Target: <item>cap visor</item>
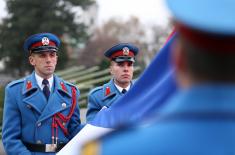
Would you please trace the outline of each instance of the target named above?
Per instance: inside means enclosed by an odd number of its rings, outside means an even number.
[[[130,62],[135,62],[134,58],[132,57],[116,57],[118,58],[114,58],[113,61],[118,62],[127,62],[125,61]]]
[[[40,47],[38,47],[30,50],[34,53],[43,52],[49,51],[48,52],[52,51],[50,52],[57,52],[58,48],[57,48],[53,46],[44,46],[46,47],[42,46]]]

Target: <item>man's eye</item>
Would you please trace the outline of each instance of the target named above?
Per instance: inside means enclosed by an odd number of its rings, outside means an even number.
[[[40,58],[44,58],[46,56],[44,54],[40,54],[39,56]]]
[[[117,65],[120,67],[124,66],[123,65],[123,63],[118,63]]]
[[[128,66],[133,66],[133,63],[131,61],[129,64],[128,62]]]
[[[53,53],[49,55],[52,57],[55,57],[57,55]]]

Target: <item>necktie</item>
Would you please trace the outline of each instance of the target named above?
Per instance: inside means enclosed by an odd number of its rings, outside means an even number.
[[[122,90],[122,94],[124,94],[128,91],[125,89],[124,89]]]
[[[43,92],[47,100],[48,100],[49,96],[50,96],[49,83],[47,79],[43,79],[42,84],[44,85],[43,90]]]

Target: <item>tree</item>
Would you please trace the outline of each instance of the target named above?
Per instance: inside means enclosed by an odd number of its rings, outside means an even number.
[[[94,36],[90,38],[90,39],[86,44],[85,49],[82,50],[78,58],[78,64],[87,66],[88,67],[95,66],[93,65],[98,65],[104,60],[105,60],[103,55],[104,51],[105,51],[119,41],[118,40],[118,39],[114,37],[108,35],[101,30],[103,29],[99,29],[99,28],[95,30],[95,32]]]
[[[158,26],[160,25],[155,25],[151,26],[150,30],[151,34],[151,38],[149,42],[148,43],[148,48],[147,46],[148,53],[146,53],[145,58],[146,65],[147,64],[149,64],[154,56],[155,56],[158,51],[162,48],[166,41],[166,40],[171,32],[172,32],[172,26],[168,24],[166,27]]]
[[[121,42],[127,42],[132,43],[136,45],[140,48],[141,51],[138,57],[139,58],[141,58],[146,45],[145,40],[146,42],[146,36],[144,28],[137,17],[131,17],[126,21],[124,21],[120,19],[115,18],[111,19],[99,27],[94,31],[93,35],[87,43],[84,50],[80,53],[78,60],[80,64],[88,66],[98,65],[103,66],[108,66],[103,64],[106,63],[103,53],[108,49],[114,45]],[[141,60],[136,62],[140,63],[142,59],[140,59]]]
[[[74,6],[80,7],[81,9],[85,9],[94,2],[91,0],[47,0],[43,1],[23,0],[6,0],[6,3],[9,16],[4,19],[0,26],[0,59],[4,60],[5,64],[7,68],[6,72],[13,74],[22,76],[26,72],[30,70],[30,66],[27,62],[27,53],[23,53],[23,44],[25,39],[29,36],[36,33],[45,32],[50,32],[56,34],[62,41],[62,45],[60,49],[59,55],[59,59],[58,68],[63,68],[67,62],[66,45],[69,44],[76,44],[84,42],[89,38],[86,32],[86,26],[82,23],[75,22],[75,13],[71,11]],[[72,42],[65,42],[64,36],[68,36]]]

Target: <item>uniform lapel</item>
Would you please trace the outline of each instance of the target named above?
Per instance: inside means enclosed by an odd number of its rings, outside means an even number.
[[[23,97],[23,102],[25,103],[36,110],[40,115],[45,106],[46,100],[46,99],[43,95],[43,94],[37,84],[34,73],[34,71],[31,75],[25,78],[23,87],[22,91]]]
[[[66,83],[56,76],[54,76],[54,87],[53,91],[52,91],[47,104],[38,120],[38,121],[42,121],[52,116],[58,112],[60,112],[67,109],[71,107],[71,96],[72,98],[71,88],[64,84]]]
[[[111,106],[111,105],[120,95],[120,93],[114,84],[113,79],[111,79],[108,83],[103,85],[103,96],[102,101],[104,102],[108,102],[105,104],[107,107]],[[108,94],[106,94],[106,89],[108,88],[110,89],[110,93]]]

